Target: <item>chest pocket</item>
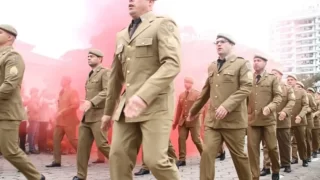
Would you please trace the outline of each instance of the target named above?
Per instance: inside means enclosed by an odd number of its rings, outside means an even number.
[[[261,83],[260,87],[261,91],[266,92],[272,92],[272,86],[270,84],[266,83]]]
[[[152,46],[153,42],[153,38],[141,38],[137,39],[135,43],[136,49],[136,57],[140,58],[147,57],[152,57],[153,55]]]
[[[232,83],[235,82],[235,71],[233,70],[225,70],[223,73],[222,82],[228,83]]]

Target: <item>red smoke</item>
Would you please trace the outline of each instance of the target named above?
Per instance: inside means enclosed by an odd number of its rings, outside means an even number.
[[[24,42],[18,41],[15,46],[22,54],[26,62],[26,70],[24,84],[28,89],[35,87],[40,89],[49,88],[52,94],[57,96],[60,89],[60,78],[64,75],[68,75],[72,77],[73,81],[73,87],[77,89],[82,99],[84,99],[84,84],[90,70],[87,64],[87,49],[71,49],[62,56],[58,61],[32,52],[33,46]],[[93,48],[97,48],[102,50],[105,56],[103,63],[106,67],[110,67],[115,47],[115,39],[116,33],[126,27],[130,22],[130,18],[127,11],[128,5],[128,0],[99,0],[92,1],[87,0],[88,19],[84,22],[83,27],[82,36],[89,38]],[[217,55],[212,41],[196,41],[183,42],[182,47],[183,52],[182,61],[182,68],[181,72],[175,81],[176,87],[176,97],[184,91],[183,80],[184,76],[192,76],[195,80],[195,88],[200,91],[206,78],[208,65],[213,61],[217,59]],[[254,52],[258,50],[249,49],[243,45],[237,45],[236,50],[240,56],[252,60]],[[198,152],[189,137],[187,151],[189,155]],[[173,131],[171,139],[178,153],[178,138],[177,131]],[[181,31],[191,35],[196,33],[191,26],[189,27],[180,27]],[[274,66],[273,62],[269,62],[269,66]]]

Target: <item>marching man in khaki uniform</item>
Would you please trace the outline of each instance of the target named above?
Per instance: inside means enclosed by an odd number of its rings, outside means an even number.
[[[0,28],[0,100],[0,152],[6,160],[7,160],[25,176],[29,180],[45,180],[45,177],[38,172],[35,167],[27,158],[26,154],[18,147],[19,136],[19,126],[22,120],[26,119],[26,113],[22,101],[20,91],[25,69],[24,61],[22,57],[12,46],[17,36],[17,32],[16,29],[9,25],[2,24]]]
[[[292,151],[292,159],[291,164],[297,164],[298,162],[297,152],[294,147],[296,144],[298,149],[300,158],[303,162],[302,166],[307,167],[308,165],[307,157],[306,136],[306,129],[307,123],[306,116],[308,108],[308,100],[306,91],[303,89],[301,89],[305,86],[300,82],[298,82],[296,76],[294,75],[288,75],[287,78],[287,84],[293,87],[294,87],[294,91],[296,99],[295,105],[292,110],[291,121],[291,130],[294,137],[293,136]]]
[[[61,142],[66,134],[68,140],[72,147],[76,150],[78,141],[76,134],[76,129],[79,123],[79,119],[77,115],[77,111],[79,107],[80,103],[79,95],[75,89],[70,86],[72,81],[70,77],[64,76],[61,80],[61,86],[62,88],[59,94],[58,103],[58,110],[54,129],[53,140],[54,144],[53,151],[54,159],[52,163],[45,166],[50,168],[53,167],[61,167]]]
[[[193,79],[187,76],[184,80],[185,90],[186,88],[185,92],[181,93],[178,100],[174,123],[173,126],[173,130],[175,130],[178,124],[179,126],[178,130],[179,136],[178,140],[179,144],[179,161],[177,162],[177,166],[185,166],[186,164],[186,142],[190,133],[193,142],[196,146],[201,156],[202,150],[202,142],[200,136],[200,120],[198,115],[197,120],[190,122],[186,122],[189,112],[189,111],[194,102],[196,101],[200,94],[200,92],[192,88],[193,84]]]
[[[79,137],[77,153],[77,176],[74,177],[73,180],[82,180],[86,179],[87,175],[88,164],[90,157],[91,149],[94,139],[100,152],[102,152],[106,158],[109,158],[110,147],[106,138],[106,132],[100,129],[101,125],[101,118],[103,115],[105,104],[105,100],[108,87],[108,83],[110,70],[103,67],[102,65],[103,55],[101,51],[96,49],[90,49],[88,55],[88,63],[92,70],[90,72],[87,79],[85,87],[86,87],[86,97],[80,109],[84,111],[84,115],[81,122],[79,129]]]
[[[290,132],[291,124],[291,120],[290,116],[291,116],[292,109],[295,103],[295,96],[292,87],[286,85],[285,83],[281,82],[282,76],[283,76],[282,71],[277,69],[273,69],[272,72],[278,79],[279,80],[282,91],[282,100],[280,104],[276,109],[277,115],[277,130],[276,130],[279,149],[280,160],[281,168],[284,168],[284,172],[290,173],[291,171],[291,155],[290,157],[291,149],[291,137]],[[264,145],[264,167],[260,173],[260,176],[264,176],[271,173],[270,169],[271,168],[266,166],[271,164],[270,160],[268,148]]]
[[[198,114],[210,98],[209,109],[209,117],[205,119],[205,128],[203,150],[200,163],[200,180],[212,180],[215,176],[215,159],[220,149],[222,143],[225,142],[229,150],[237,172],[239,180],[251,180],[251,173],[248,158],[244,151],[246,131],[248,124],[247,102],[246,100],[251,91],[252,87],[253,76],[249,61],[237,56],[232,52],[235,42],[229,35],[223,34],[218,34],[215,44],[219,57],[219,59],[211,64],[208,69],[208,77],[199,98],[193,105],[191,109],[188,121],[198,120],[197,119]]]
[[[308,110],[306,115],[307,121],[308,127],[307,125],[306,132],[306,136],[307,154],[308,162],[311,162],[312,150],[312,130],[314,127],[314,114],[317,110],[317,106],[314,95],[315,92],[313,88],[308,88],[307,91],[308,103],[309,105]]]
[[[133,174],[136,176],[140,176],[148,174],[150,174],[150,170],[149,169],[146,165],[142,157],[142,166],[140,170],[137,172]],[[174,148],[171,142],[172,141],[169,141],[168,154],[169,157],[173,159],[174,159],[175,162],[177,162],[177,156]]]
[[[316,93],[315,97],[317,106],[317,110],[314,114],[314,126],[312,130],[312,149],[313,153],[312,154],[313,158],[317,158],[318,151],[320,147],[320,94],[318,93]]]
[[[143,156],[144,161],[149,168],[156,179],[167,180],[180,180],[180,175],[173,159],[168,157],[168,150],[170,134],[172,127],[174,103],[174,88],[173,81],[180,71],[181,46],[178,28],[175,22],[169,18],[155,15],[152,10],[155,0],[136,0],[134,1],[129,1],[129,13],[133,20],[129,26],[118,33],[116,41],[117,45],[111,71],[104,115],[102,118],[102,128],[106,128],[110,122],[112,113],[114,118],[112,140],[109,163],[111,179],[118,180],[132,180],[132,171],[136,162],[137,152],[142,142]],[[125,84],[126,91],[120,94],[123,84]],[[121,95],[118,107],[114,114],[118,98]]]
[[[251,93],[249,97],[249,103],[248,105],[250,110],[248,113],[250,114],[248,132],[248,152],[253,180],[259,180],[260,172],[259,168],[260,164],[260,144],[262,140],[264,141],[270,157],[272,170],[272,180],[280,180],[279,172],[280,168],[279,160],[279,156],[276,131],[277,115],[276,109],[282,101],[282,90],[278,78],[274,75],[269,73],[265,70],[267,63],[268,59],[265,55],[254,55],[254,67],[253,65],[255,71],[254,76],[253,88]]]

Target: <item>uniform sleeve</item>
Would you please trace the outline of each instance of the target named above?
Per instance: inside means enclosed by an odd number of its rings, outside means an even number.
[[[238,90],[236,91],[228,98],[222,103],[222,106],[227,109],[228,112],[232,112],[235,108],[239,106],[239,104],[247,98],[250,94],[252,89],[253,81],[253,75],[249,61],[247,61],[240,67],[239,84],[240,86]]]
[[[115,109],[121,92],[123,83],[124,83],[124,77],[122,71],[122,65],[119,58],[122,56],[123,48],[123,46],[117,46],[116,51],[116,53],[114,55],[113,61],[110,74],[108,85],[109,88],[107,88],[106,101],[104,112],[105,115],[112,116],[113,113]]]
[[[309,97],[309,106],[311,109],[311,111],[312,113],[317,111],[317,105],[314,97],[312,95],[310,99]]]
[[[180,100],[180,96],[181,96],[180,94],[178,101],[176,111],[175,117],[174,124],[178,124],[179,123],[179,119],[181,116],[181,112],[182,110]]]
[[[11,96],[15,89],[17,89],[20,84],[22,81],[25,69],[25,65],[23,60],[21,56],[15,52],[11,52],[7,59],[5,60],[4,65],[5,69],[4,75],[4,80],[0,87],[0,99],[7,99],[11,98]]]
[[[204,106],[206,104],[210,97],[210,86],[209,79],[208,77],[203,88],[199,96],[195,102],[194,103],[190,110],[190,114],[193,116],[199,113]]]
[[[317,110],[314,114],[315,117],[319,117],[320,111],[320,101],[318,102],[317,103]]]
[[[282,99],[282,91],[281,87],[279,83],[279,81],[275,76],[273,81],[272,88],[272,92],[273,98],[272,102],[271,102],[266,106],[273,112],[275,112],[277,107],[281,103]]]
[[[308,100],[307,93],[304,91],[302,91],[302,109],[298,115],[299,116],[302,118],[304,118],[306,116],[308,107]]]
[[[94,97],[90,100],[94,106],[96,106],[100,103],[106,100],[108,85],[108,80],[110,75],[110,71],[108,70],[106,70],[102,75],[102,91],[101,91]]]
[[[164,19],[161,24],[157,32],[158,44],[159,61],[161,65],[159,69],[147,80],[137,92],[136,95],[143,99],[148,106],[151,102],[155,99],[159,93],[168,87],[173,81],[180,71],[181,46],[178,28],[173,20],[169,19]]]
[[[288,118],[291,115],[293,107],[294,107],[295,103],[295,97],[294,92],[292,88],[288,88],[288,92],[287,90],[288,94],[287,93],[288,100],[286,105],[282,110],[282,112],[285,112]]]

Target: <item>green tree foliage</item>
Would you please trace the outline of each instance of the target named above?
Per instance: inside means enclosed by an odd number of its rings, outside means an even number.
[[[315,88],[316,89],[315,83],[316,84],[319,80],[320,82],[320,73],[316,73],[318,74],[301,74],[297,75],[298,80],[302,82],[305,86],[306,88],[311,87]]]

